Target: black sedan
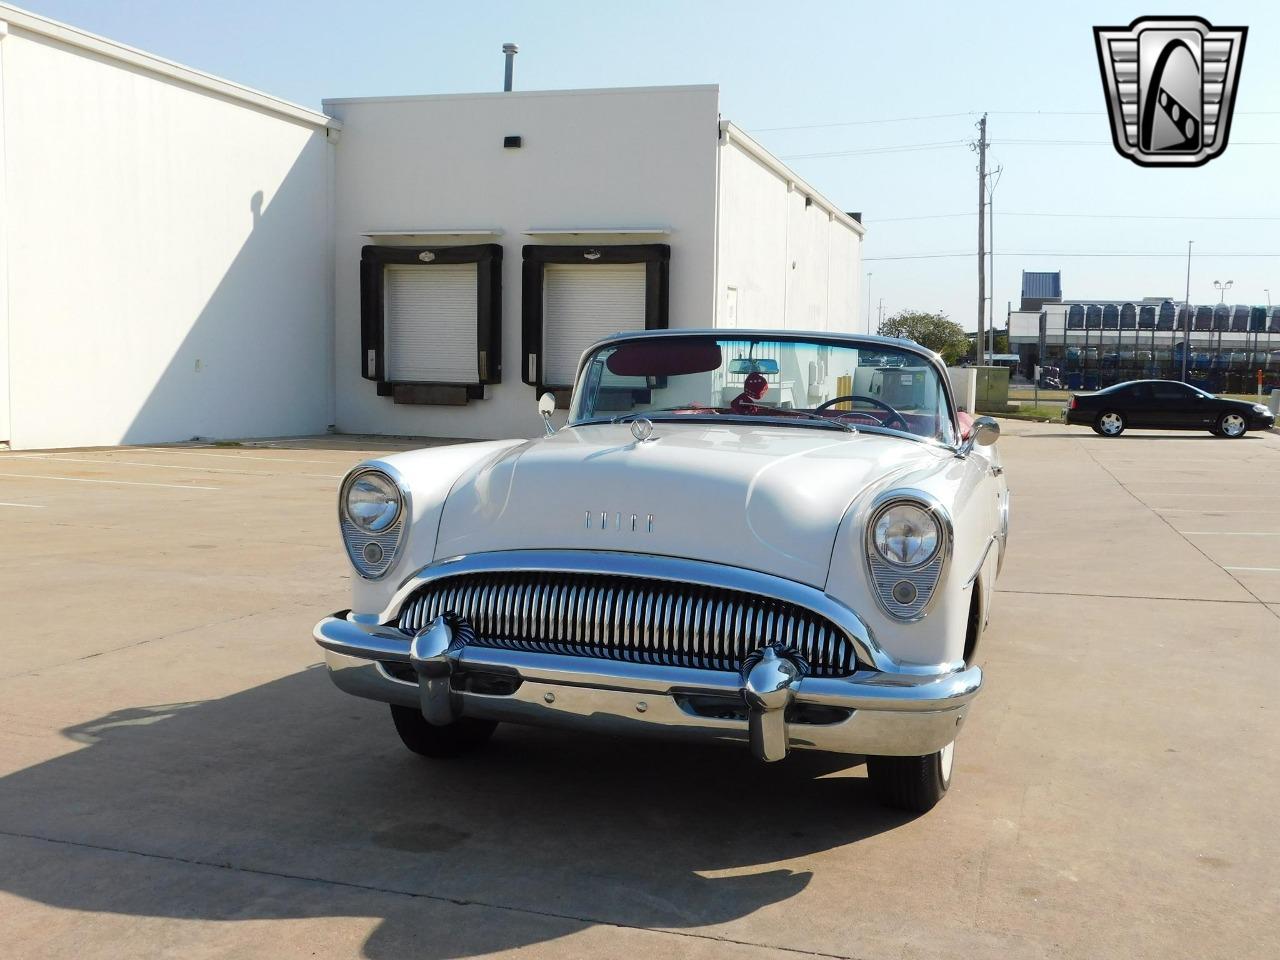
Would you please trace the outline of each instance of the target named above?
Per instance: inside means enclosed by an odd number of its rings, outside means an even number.
[[[1101,436],[1113,437],[1121,435],[1127,428],[1190,430],[1206,430],[1218,436],[1233,438],[1244,436],[1247,431],[1272,428],[1276,417],[1262,404],[1217,397],[1180,381],[1143,380],[1120,383],[1094,393],[1071,395],[1066,412],[1066,423],[1088,425]]]

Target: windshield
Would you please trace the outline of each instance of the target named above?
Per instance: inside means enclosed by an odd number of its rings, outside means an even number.
[[[944,386],[934,366],[911,351],[876,343],[807,341],[803,339],[671,336],[627,340],[603,346],[587,357],[572,401],[571,423],[621,420],[642,415],[654,420],[705,419],[763,420],[807,429],[883,429],[950,444],[957,442]]]

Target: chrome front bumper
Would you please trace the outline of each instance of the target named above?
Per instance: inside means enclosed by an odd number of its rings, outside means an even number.
[[[790,748],[850,754],[916,756],[935,752],[954,740],[982,683],[981,670],[976,666],[942,674],[912,674],[865,670],[840,678],[793,676],[778,658],[767,655],[744,674],[483,647],[457,642],[445,625],[410,636],[392,626],[352,622],[342,613],[323,619],[313,630],[335,685],[353,695],[421,709],[427,720],[440,725],[462,716],[525,724],[565,726],[602,732],[745,742],[764,760],[780,760]],[[480,692],[468,679],[498,680],[501,692]]]

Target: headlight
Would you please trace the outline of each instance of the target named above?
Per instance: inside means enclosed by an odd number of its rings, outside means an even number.
[[[357,572],[365,579],[376,580],[386,575],[396,563],[407,535],[411,510],[409,504],[410,495],[403,479],[391,465],[362,465],[354,470],[340,486],[338,508],[341,533],[350,559]]]
[[[1255,412],[1264,414],[1270,412],[1266,406],[1259,404],[1253,404],[1253,409]]]
[[[400,514],[403,504],[401,495],[395,483],[387,475],[373,471],[366,471],[356,475],[348,481],[342,495],[342,504],[345,516],[363,532],[375,534],[386,530],[394,524]]]
[[[885,561],[898,567],[915,567],[926,563],[937,554],[942,537],[942,531],[939,523],[928,511],[914,504],[901,503],[889,507],[879,514],[874,524],[872,541],[876,550]]]

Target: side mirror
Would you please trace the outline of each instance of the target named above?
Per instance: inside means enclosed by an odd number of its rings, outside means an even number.
[[[554,394],[550,392],[545,392],[539,397],[538,404],[538,411],[543,420],[548,435],[552,434],[556,432],[551,419],[552,415],[556,409],[556,399]]]
[[[960,456],[967,456],[975,446],[987,446],[996,442],[1000,436],[1001,430],[997,421],[990,417],[983,416],[974,420],[967,439],[963,441],[958,451]]]

